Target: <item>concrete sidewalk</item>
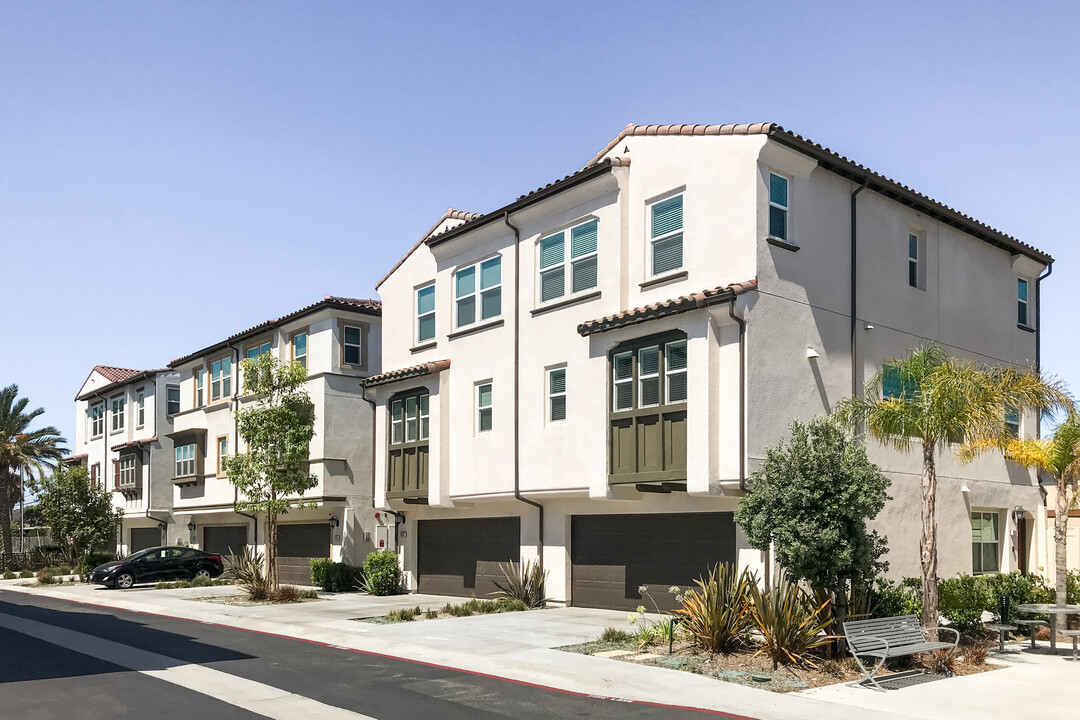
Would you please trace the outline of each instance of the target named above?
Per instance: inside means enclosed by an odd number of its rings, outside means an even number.
[[[383,625],[361,622],[355,618],[378,617],[395,608],[437,608],[459,599],[417,594],[380,598],[357,594],[326,595],[324,601],[290,605],[239,607],[192,600],[197,597],[237,594],[237,590],[227,586],[178,590],[146,590],[116,591],[82,585],[33,588],[17,587],[18,581],[0,581],[0,589],[15,591],[140,612],[147,612],[315,641],[341,647],[439,665],[582,694],[707,709],[761,720],[815,718],[938,718],[1022,716],[1037,706],[1041,716],[1067,717],[1076,712],[1071,703],[1053,696],[1080,679],[1080,668],[1060,656],[1010,654],[1013,665],[1006,669],[884,693],[841,685],[782,695],[679,671],[563,652],[553,648],[593,640],[607,627],[626,627],[627,620],[624,612],[570,608]]]

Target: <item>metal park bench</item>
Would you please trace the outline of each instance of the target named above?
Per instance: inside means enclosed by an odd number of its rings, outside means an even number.
[[[927,653],[942,649],[955,649],[959,641],[959,632],[952,628],[940,627],[934,629],[952,632],[955,636],[954,642],[929,641],[916,615],[905,615],[892,617],[850,621],[843,623],[845,637],[852,654],[867,680],[879,691],[886,691],[874,677],[888,659]],[[877,662],[871,670],[862,662],[863,657],[877,658]]]

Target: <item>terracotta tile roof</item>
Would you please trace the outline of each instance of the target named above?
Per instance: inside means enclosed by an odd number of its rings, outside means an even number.
[[[978,238],[1010,251],[1026,255],[1042,263],[1052,262],[1053,258],[1044,252],[883,175],[851,160],[823,146],[773,123],[709,125],[637,125],[630,123],[594,157],[586,164],[585,170],[604,161],[604,156],[626,138],[632,136],[705,136],[764,135],[817,159],[822,166],[844,177],[860,182],[866,179],[869,188],[889,198],[913,207],[930,216],[965,231]]]
[[[76,401],[84,400],[88,398],[105,394],[119,387],[154,377],[159,373],[168,372],[168,368],[163,368],[147,370],[134,370],[98,365],[93,369],[112,381],[99,388],[94,389],[76,396]],[[105,370],[112,371],[107,375]]]
[[[690,311],[719,303],[727,302],[744,293],[756,290],[758,283],[755,279],[709,289],[686,296],[681,296],[656,303],[620,312],[614,315],[581,323],[577,329],[581,336],[586,336]]]
[[[124,382],[145,371],[110,366],[96,365],[93,369],[112,383],[119,383]]]
[[[293,312],[275,319],[269,320],[230,336],[225,340],[193,353],[175,359],[169,363],[169,368],[175,368],[179,365],[201,355],[228,347],[230,343],[248,338],[303,316],[316,312],[325,308],[331,308],[358,311],[372,315],[381,315],[381,301],[369,299],[360,299],[326,296],[324,299]]]
[[[157,436],[154,437],[131,441],[111,446],[110,450],[117,451],[128,448],[136,447],[149,444],[157,441]]]
[[[63,462],[69,463],[83,460],[88,459],[88,454],[76,454],[78,455],[73,455],[62,458]]]
[[[361,381],[364,386],[371,387],[390,383],[398,381],[437,373],[450,367],[451,360],[444,359],[395,370],[367,377]]]
[[[466,222],[479,218],[480,214],[456,210],[453,208],[449,208],[440,217],[401,258],[375,285],[376,290],[399,268],[411,254],[423,244],[428,238],[432,236],[436,229],[448,219],[453,219],[462,220]]]

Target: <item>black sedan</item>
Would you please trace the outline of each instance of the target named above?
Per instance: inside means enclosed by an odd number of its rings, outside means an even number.
[[[223,574],[224,568],[221,556],[192,548],[180,547],[158,547],[139,551],[123,559],[107,563],[94,568],[89,575],[88,582],[123,589],[131,588],[134,584],[179,579],[193,579],[197,577],[215,578]]]

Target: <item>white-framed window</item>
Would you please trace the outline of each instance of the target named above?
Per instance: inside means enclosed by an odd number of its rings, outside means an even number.
[[[225,463],[229,455],[228,450],[228,435],[217,437],[216,449],[217,459],[217,476],[222,477],[226,476]]]
[[[404,399],[398,399],[391,402],[391,444],[399,444],[404,442],[404,407],[405,403]]]
[[[1021,420],[1020,409],[1010,406],[1005,408],[1004,421],[1010,437],[1016,438],[1020,437]]]
[[[231,357],[227,356],[213,362],[210,369],[211,391],[211,402],[217,401],[223,399],[228,398],[231,393],[231,384],[232,376]]]
[[[789,180],[785,176],[770,172],[769,181],[769,235],[776,238],[787,241],[789,234],[788,212],[789,208]]]
[[[460,268],[454,274],[456,314],[456,327],[464,327],[480,320],[491,319],[501,314],[501,257],[497,256],[472,265]]]
[[[272,348],[272,340],[267,340],[267,341],[251,346],[247,349],[246,356],[249,359],[253,359],[265,354],[270,353]]]
[[[493,384],[489,382],[477,385],[477,428],[478,432],[486,432],[492,430],[493,424]]]
[[[198,368],[193,372],[195,388],[195,407],[202,407],[205,402],[205,397],[204,390],[206,372],[204,368]]]
[[[391,402],[390,412],[391,420],[391,431],[390,444],[395,445],[405,443],[423,442],[429,439],[430,420],[429,409],[429,394],[425,392],[420,394],[415,394],[396,399]]]
[[[435,303],[435,285],[433,283],[420,288],[416,292],[416,315],[417,319],[416,330],[416,338],[418,344],[435,338],[436,326]]]
[[[101,463],[94,463],[90,469],[90,480],[92,485],[97,485],[101,476]]]
[[[666,404],[682,403],[687,401],[687,347],[686,340],[666,343],[664,347],[665,357],[665,382]]]
[[[118,432],[124,429],[126,399],[124,395],[117,395],[110,398],[110,416],[111,414],[110,429],[111,432]]]
[[[168,415],[173,415],[180,412],[180,389],[179,385],[166,385],[166,409]]]
[[[136,483],[136,467],[135,456],[131,454],[121,456],[118,462],[118,483],[119,487],[133,487]]]
[[[1017,278],[1017,320],[1018,324],[1026,327],[1030,327],[1028,285],[1028,281],[1022,278]]]
[[[138,428],[142,428],[145,424],[145,390],[140,388],[136,393],[137,426]]]
[[[540,239],[539,247],[539,303],[548,302],[569,294],[573,295],[596,287],[598,283],[598,220],[593,219]],[[569,291],[566,283],[569,275]]]
[[[680,269],[683,265],[683,193],[650,204],[650,253],[651,275],[655,276]]]
[[[296,332],[292,337],[292,351],[293,361],[298,363],[307,370],[307,342],[308,336],[306,331]]]
[[[565,420],[567,411],[566,401],[566,368],[554,368],[547,371],[548,422],[556,422]]]
[[[91,437],[100,437],[104,432],[104,427],[105,403],[102,401],[91,406],[89,410],[90,430]]]
[[[642,408],[660,405],[660,349],[658,345],[638,349],[639,385],[639,398],[638,407]]]
[[[194,443],[191,443],[175,447],[175,477],[183,477],[190,476],[195,474],[195,455],[196,447]]]
[[[362,329],[357,326],[344,325],[342,329],[342,360],[344,364],[358,366],[362,364]]]
[[[973,575],[1000,572],[1000,548],[999,513],[995,512],[976,511],[971,513],[972,535],[972,551]]]
[[[613,411],[617,412],[668,405],[676,405],[687,402],[688,391],[687,372],[687,340],[680,339],[641,347],[616,353],[612,357],[612,381]]]
[[[613,356],[613,408],[616,411],[633,409],[633,352],[622,352]]]
[[[919,239],[918,235],[909,232],[908,237],[908,283],[910,287],[919,288],[919,265],[920,261],[919,252]]]

